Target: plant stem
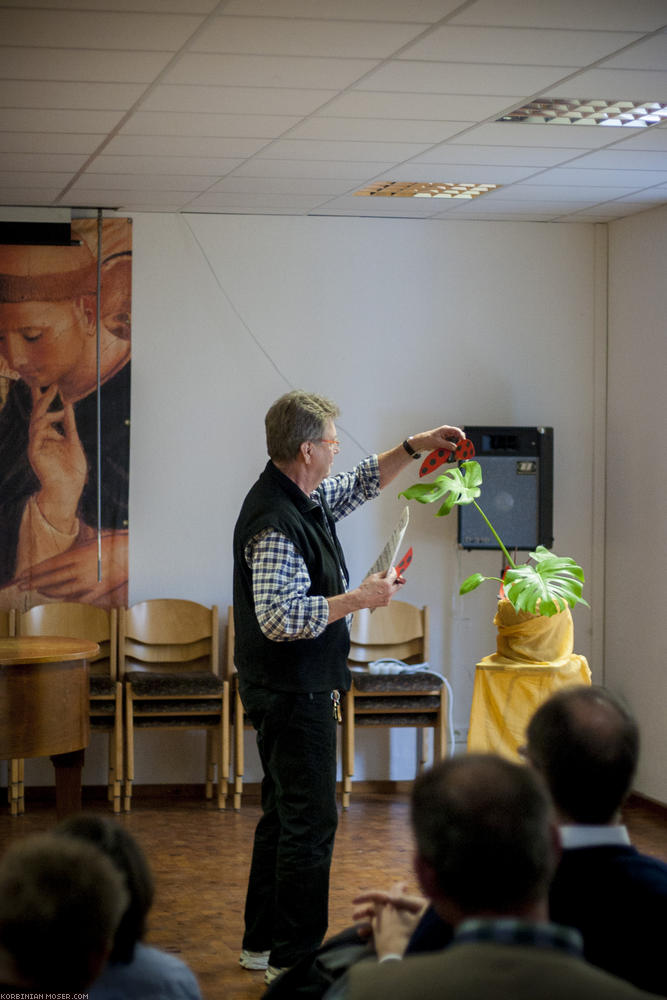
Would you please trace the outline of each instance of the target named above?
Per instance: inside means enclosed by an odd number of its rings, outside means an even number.
[[[516,565],[511,557],[493,526],[481,508],[474,499],[473,504],[480,514],[493,534],[504,554],[508,564],[512,568],[516,568]]]

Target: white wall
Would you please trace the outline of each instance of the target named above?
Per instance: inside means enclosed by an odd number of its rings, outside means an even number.
[[[667,455],[665,447],[665,377],[667,370],[667,283],[664,272],[667,259],[667,210],[661,208],[610,225],[609,313],[608,472],[606,544],[606,684],[626,697],[641,725],[643,750],[636,788],[644,794],[667,803],[667,689],[665,609],[666,587],[663,562],[667,557]]]
[[[231,537],[240,502],[266,461],[262,417],[272,401],[293,385],[321,392],[339,402],[340,468],[440,422],[555,427],[554,549],[581,562],[595,592],[593,482],[596,464],[605,458],[595,446],[597,250],[594,226],[363,219],[155,215],[134,216],[133,365],[130,513],[130,602],[161,596],[180,596],[219,605],[224,619],[231,596]],[[436,521],[432,508],[413,505],[408,538],[415,552],[403,598],[432,608],[432,666],[446,674],[454,688],[456,729],[466,733],[475,663],[495,648],[493,586],[460,599],[458,584],[474,570],[497,575],[501,563],[496,553],[461,553],[456,546],[456,514]],[[378,501],[353,515],[341,528],[353,582],[357,582],[376,556],[402,508],[397,492],[417,479],[416,463]],[[201,781],[199,734],[140,734],[137,740],[137,782]],[[414,773],[414,745],[408,734],[362,733],[358,741],[357,777],[410,778]],[[575,610],[576,650],[590,657],[595,644],[593,614]],[[98,738],[88,752],[85,781],[103,783],[104,742]],[[257,761],[249,741],[248,780],[258,778]]]

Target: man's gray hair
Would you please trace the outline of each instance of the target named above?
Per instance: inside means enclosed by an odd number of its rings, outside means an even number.
[[[272,405],[265,417],[266,440],[269,457],[277,464],[291,461],[298,455],[300,446],[305,441],[322,439],[327,421],[335,419],[339,414],[339,409],[332,401],[323,396],[301,390],[292,390],[281,397]]]

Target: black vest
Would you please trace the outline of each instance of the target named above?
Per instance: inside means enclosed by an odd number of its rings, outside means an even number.
[[[347,662],[349,647],[349,633],[345,618],[332,623],[316,638],[276,641],[266,639],[256,620],[252,588],[252,575],[244,556],[246,546],[262,529],[273,528],[289,538],[305,561],[311,580],[308,595],[330,597],[342,593],[341,571],[349,579],[342,550],[336,535],[334,518],[320,494],[321,506],[307,495],[270,461],[244,501],[234,532],[234,593],[235,661],[241,685],[250,684],[279,691],[312,692],[349,688],[350,678]]]

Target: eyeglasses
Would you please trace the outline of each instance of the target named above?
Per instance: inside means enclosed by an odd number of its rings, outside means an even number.
[[[336,439],[316,439],[320,443],[324,443],[335,446],[340,449],[340,441]]]

